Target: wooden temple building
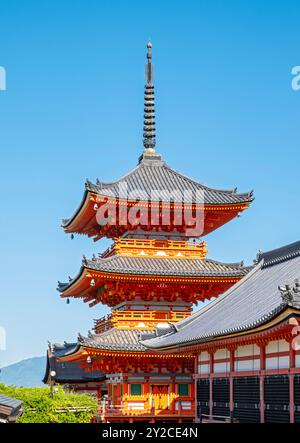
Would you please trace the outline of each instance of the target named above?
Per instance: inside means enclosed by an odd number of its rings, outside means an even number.
[[[252,270],[236,284],[208,306],[179,323],[166,334],[143,342],[149,351],[165,354],[195,355],[194,378],[196,395],[195,414],[196,422],[205,417],[229,417],[240,422],[257,423],[300,423],[300,241],[290,245],[265,253],[260,253]]]
[[[249,206],[253,199],[252,192],[241,194],[235,190],[219,190],[210,188],[172,169],[156,151],[154,91],[152,57],[152,45],[148,42],[147,52],[144,118],[144,150],[135,168],[119,180],[108,183],[87,181],[83,198],[79,208],[71,218],[63,221],[63,228],[69,235],[84,234],[96,241],[104,237],[112,239],[112,246],[103,253],[90,259],[84,257],[78,275],[66,283],[59,283],[58,289],[64,299],[80,298],[91,307],[103,304],[111,308],[111,314],[94,322],[94,333],[89,333],[87,337],[79,335],[76,345],[48,351],[52,366],[56,363],[80,367],[87,377],[106,375],[108,398],[100,419],[105,422],[138,420],[153,422],[161,420],[182,422],[195,420],[195,352],[181,352],[180,348],[165,352],[156,349],[156,339],[177,336],[177,325],[188,324],[193,305],[218,297],[247,275],[251,269],[240,263],[223,263],[207,258],[206,245],[202,238],[237,216]]]
[[[62,344],[56,344],[49,343],[46,358],[46,369],[44,377],[42,381],[46,384],[53,385],[57,384],[62,386],[66,392],[72,392],[87,393],[97,397],[99,404],[103,396],[107,394],[107,387],[105,382],[106,378],[105,374],[98,371],[88,372],[85,371],[78,362],[61,362],[59,358],[73,351],[76,347],[78,343],[69,343],[65,342]]]

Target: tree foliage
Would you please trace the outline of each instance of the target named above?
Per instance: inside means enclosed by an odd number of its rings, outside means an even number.
[[[65,393],[61,387],[57,387],[58,391],[54,393],[53,398],[50,397],[50,392],[49,388],[25,388],[21,387],[7,386],[0,384],[0,393],[16,399],[21,400],[24,404],[25,411],[22,417],[19,418],[18,422],[27,423],[85,423],[90,422],[92,416],[97,409],[97,401],[94,397],[85,394],[69,393]]]

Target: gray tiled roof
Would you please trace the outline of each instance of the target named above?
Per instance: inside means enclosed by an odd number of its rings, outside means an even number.
[[[122,330],[115,328],[113,328],[99,334],[94,334],[89,337],[85,337],[79,336],[79,345],[80,345],[92,348],[107,350],[137,351],[142,351],[146,349],[139,341],[142,334],[145,336],[145,331],[135,330]]]
[[[0,394],[0,405],[2,405],[10,408],[13,410],[14,410],[20,407],[23,403],[22,401],[12,398],[2,394]]]
[[[266,266],[274,264],[285,261],[298,256],[300,255],[300,241],[298,241],[286,246],[267,252],[261,252],[258,254],[257,261],[264,260],[264,266]]]
[[[170,191],[178,191],[178,197],[174,201],[182,202],[182,196],[184,191],[191,191],[191,198],[185,198],[185,203],[198,202],[197,195],[197,191],[203,193],[204,199],[204,203],[214,205],[227,204],[250,203],[253,199],[252,192],[240,194],[236,193],[236,189],[230,190],[219,190],[210,188],[174,170],[168,166],[162,161],[144,159],[130,172],[116,181],[108,183],[97,181],[95,185],[87,179],[86,189],[92,192],[106,196],[113,197],[122,197],[119,193],[119,187],[120,183],[126,183],[128,193],[142,191],[141,200],[145,200],[152,199],[153,201],[160,200],[169,202],[170,198]]]
[[[78,347],[78,343],[69,343],[65,342],[64,344],[56,344],[50,345],[51,351],[48,351],[47,356],[47,362],[45,374],[43,380],[44,383],[47,383],[49,376],[50,371],[54,370],[56,373],[54,379],[56,383],[76,383],[99,382],[105,379],[105,375],[99,371],[95,371],[87,372],[80,366],[81,362],[60,362],[58,359],[61,357],[72,354]]]
[[[208,259],[203,260],[199,259],[184,259],[180,260],[175,258],[164,258],[130,257],[115,255],[105,258],[97,258],[93,260],[84,259],[83,263],[83,267],[77,277],[76,277],[68,283],[58,283],[58,289],[61,293],[68,287],[72,285],[77,278],[81,275],[83,268],[112,273],[145,275],[168,276],[176,276],[197,278],[200,277],[242,277],[248,273],[251,267],[243,266],[243,262],[237,263],[230,263],[228,264]]]
[[[286,303],[283,302],[278,286],[287,283],[291,283],[300,276],[300,241],[291,245],[260,255],[260,261],[247,275],[217,299],[201,310],[175,325],[176,332],[144,341],[143,344],[150,348],[161,348],[192,343],[201,343],[219,336],[225,336],[230,333],[250,329],[264,323],[286,308]]]
[[[51,353],[56,357],[59,357],[67,355],[72,353],[78,344],[75,341],[74,343],[64,342],[63,344],[59,343],[50,344],[51,349]]]
[[[111,257],[86,261],[86,267],[95,270],[111,272],[132,273],[147,275],[164,275],[187,276],[199,277],[204,276],[243,276],[248,272],[249,268],[243,266],[242,263],[235,263],[227,264],[207,259],[203,260],[199,259],[185,259],[179,260],[175,258],[164,258],[130,257],[116,255]]]

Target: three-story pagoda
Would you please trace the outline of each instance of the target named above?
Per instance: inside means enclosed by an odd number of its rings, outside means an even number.
[[[147,56],[144,116],[144,150],[135,168],[119,180],[108,183],[86,181],[83,199],[79,208],[71,218],[63,221],[63,229],[70,234],[84,234],[96,241],[104,237],[111,238],[113,242],[110,248],[103,253],[90,259],[84,258],[78,275],[67,283],[60,283],[58,288],[63,298],[81,298],[92,307],[100,303],[111,307],[111,314],[94,322],[94,332],[85,337],[79,335],[77,345],[60,357],[60,361],[71,364],[77,362],[88,372],[99,371],[106,374],[108,391],[108,401],[101,417],[104,421],[144,420],[155,421],[163,419],[179,421],[190,420],[194,415],[194,396],[192,380],[193,366],[193,355],[174,353],[163,355],[144,347],[141,340],[176,328],[176,323],[190,315],[193,304],[217,297],[239,280],[250,270],[241,263],[227,264],[206,258],[207,250],[203,237],[237,216],[249,206],[253,199],[252,193],[239,194],[234,190],[216,190],[203,185],[170,168],[156,151],[154,91],[152,57],[152,43],[147,44]]]

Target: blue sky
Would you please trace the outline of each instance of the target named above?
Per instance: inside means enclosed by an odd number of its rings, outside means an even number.
[[[60,220],[72,214],[82,198],[85,178],[108,180],[116,179],[135,166],[142,149],[143,98],[145,45],[149,38],[153,40],[157,110],[157,148],[170,166],[212,187],[227,188],[238,187],[239,191],[255,190],[255,203],[242,216],[207,237],[209,257],[228,262],[243,260],[250,264],[259,249],[267,250],[299,239],[300,92],[291,89],[291,68],[300,64],[299,44],[300,40],[299,20],[300,6],[299,1],[228,1],[204,0],[125,1],[54,1],[1,1],[0,26],[0,63],[7,71],[7,90],[0,93],[1,199],[0,262],[0,323],[7,331],[7,350],[0,352],[0,366],[28,357],[45,354],[48,338],[52,341],[75,340],[78,332],[86,333],[92,326],[92,320],[107,311],[99,306],[90,309],[80,301],[66,304],[55,290],[57,282],[77,273],[83,254],[90,256],[106,248],[106,241],[96,243],[78,236],[72,242],[60,227]]]

